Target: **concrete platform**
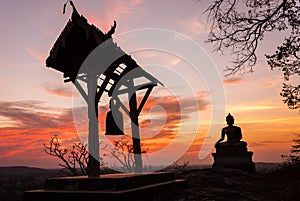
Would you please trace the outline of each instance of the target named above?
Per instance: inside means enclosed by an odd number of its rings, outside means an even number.
[[[23,201],[57,201],[61,200],[66,201],[70,200],[75,201],[82,201],[86,200],[91,201],[110,201],[114,200],[123,201],[143,200],[150,201],[160,201],[167,200],[174,195],[175,191],[185,187],[185,180],[175,180],[174,174],[161,172],[154,173],[132,174],[114,174],[102,175],[98,178],[89,178],[84,176],[80,177],[71,177],[51,178],[46,180],[45,189],[41,190],[28,191],[24,193]]]
[[[221,170],[230,168],[231,169],[239,169],[248,172],[255,172],[255,165],[252,160],[252,158],[253,152],[244,152],[246,153],[239,152],[235,152],[237,153],[230,154],[226,154],[212,153],[213,159],[214,157],[214,162],[212,168],[215,170]]]

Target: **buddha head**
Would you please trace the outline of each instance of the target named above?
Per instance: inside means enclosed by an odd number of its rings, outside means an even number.
[[[233,125],[234,123],[234,117],[229,113],[227,117],[226,116],[226,121],[228,125]]]

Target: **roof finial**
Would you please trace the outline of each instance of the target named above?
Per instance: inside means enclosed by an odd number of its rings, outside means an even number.
[[[70,1],[71,0],[68,0],[64,5],[63,10],[63,14],[65,14],[66,6]]]
[[[80,16],[72,1],[70,0],[68,0],[64,5],[63,10],[63,14],[65,14],[66,6],[70,1],[70,5],[71,5],[73,9],[72,18],[71,16],[72,20],[77,20]]]

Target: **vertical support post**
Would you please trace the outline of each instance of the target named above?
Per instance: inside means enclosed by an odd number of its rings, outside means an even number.
[[[134,173],[143,173],[143,165],[141,153],[140,137],[139,128],[139,124],[138,115],[139,117],[137,106],[137,100],[136,93],[137,92],[133,91],[127,95],[129,95],[129,98],[130,114],[131,122],[132,134],[133,148],[134,154],[135,166]],[[131,80],[130,79],[129,84],[131,86],[127,87],[133,89],[133,80]]]
[[[87,77],[88,99],[88,115],[89,123],[88,144],[89,155],[88,162],[88,177],[100,177],[99,146],[98,125],[98,102],[95,97],[96,97],[97,87],[97,78],[96,74],[92,72],[88,72]]]

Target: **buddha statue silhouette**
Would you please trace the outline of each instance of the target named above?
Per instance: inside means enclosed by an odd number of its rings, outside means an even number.
[[[247,143],[242,141],[241,142],[242,136],[241,128],[233,125],[234,123],[234,117],[229,113],[227,117],[226,116],[226,121],[228,126],[223,128],[221,132],[221,138],[216,142],[215,147],[216,148],[224,147],[231,146],[229,147],[235,146],[239,146],[246,147],[247,145]],[[226,142],[222,142],[225,138],[225,134],[227,138],[227,140]]]
[[[255,172],[255,165],[252,160],[253,152],[247,150],[247,143],[242,141],[242,135],[241,128],[237,126],[234,126],[234,117],[229,113],[227,117],[226,116],[226,121],[229,126],[222,128],[221,134],[221,138],[215,143],[216,153],[211,153],[214,158],[214,162],[212,168],[216,170],[222,170],[226,168],[230,168],[243,170],[249,172]],[[225,138],[227,136],[227,142],[222,142]]]

